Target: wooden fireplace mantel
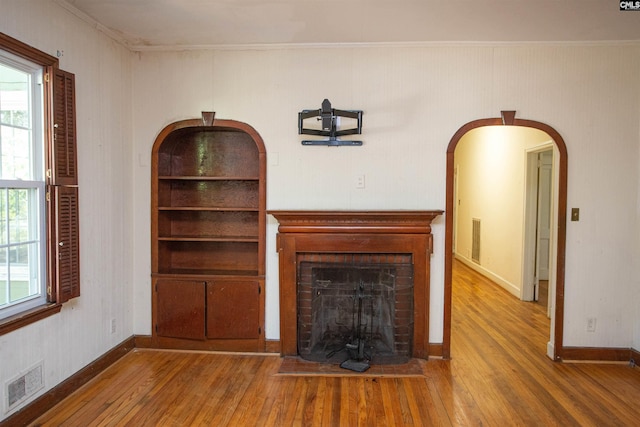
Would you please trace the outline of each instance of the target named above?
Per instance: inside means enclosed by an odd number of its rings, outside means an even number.
[[[384,211],[300,211],[275,210],[267,212],[278,220],[280,225],[278,231],[282,233],[291,232],[315,232],[325,233],[329,232],[346,233],[430,233],[432,220],[442,214],[442,210],[418,211],[406,210]]]
[[[410,254],[414,267],[414,332],[413,357],[428,359],[429,351],[429,303],[430,257],[433,250],[431,224],[436,217],[442,214],[443,210],[347,211],[319,211],[271,210],[266,212],[272,215],[279,221],[279,225],[276,245],[279,253],[280,303],[280,328],[281,352],[283,356],[294,356],[298,354],[297,343],[297,255],[303,253],[388,254]]]

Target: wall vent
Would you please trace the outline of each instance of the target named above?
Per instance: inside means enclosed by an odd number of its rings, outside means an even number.
[[[472,261],[476,262],[476,263],[480,264],[480,245],[481,227],[481,223],[480,219],[474,218],[472,220],[472,251],[471,255]]]
[[[8,412],[18,406],[24,401],[34,394],[40,389],[44,387],[43,374],[43,364],[41,361],[39,364],[33,367],[26,372],[6,383],[6,390],[7,402],[6,411]]]

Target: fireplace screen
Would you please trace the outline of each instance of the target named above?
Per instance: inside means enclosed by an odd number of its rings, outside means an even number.
[[[360,263],[352,264],[302,261],[298,265],[298,351],[302,358],[318,362],[340,363],[346,360],[365,360],[374,364],[389,364],[404,363],[410,359],[412,352],[413,328],[413,269],[411,263]]]

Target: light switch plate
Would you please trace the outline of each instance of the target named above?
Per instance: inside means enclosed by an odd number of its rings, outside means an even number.
[[[579,221],[579,208],[572,208],[571,211],[571,221]]]

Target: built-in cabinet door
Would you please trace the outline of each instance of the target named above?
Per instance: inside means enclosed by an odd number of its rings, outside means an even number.
[[[218,280],[207,283],[207,339],[254,339],[259,338],[261,333],[260,320],[260,282],[248,280]]]
[[[158,279],[155,288],[156,293],[157,309],[156,317],[157,321],[156,328],[157,335],[163,337],[204,340],[205,336],[205,296],[206,282],[201,281]]]

